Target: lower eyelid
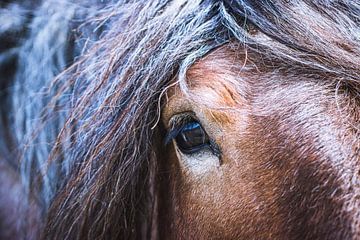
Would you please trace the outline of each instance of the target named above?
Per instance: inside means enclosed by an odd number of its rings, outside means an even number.
[[[221,157],[220,157],[213,153],[213,152],[209,147],[198,152],[191,154],[185,154],[180,151],[177,147],[175,147],[179,162],[182,167],[185,171],[186,172],[190,174],[201,175],[206,173],[212,169],[220,167],[222,163]],[[175,146],[177,145],[174,142]]]

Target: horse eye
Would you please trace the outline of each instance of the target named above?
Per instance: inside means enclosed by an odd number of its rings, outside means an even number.
[[[175,138],[178,147],[183,153],[187,154],[191,154],[200,151],[203,147],[208,147],[210,143],[208,135],[206,133],[202,127],[199,122],[193,121],[192,122],[186,123],[180,130]]]

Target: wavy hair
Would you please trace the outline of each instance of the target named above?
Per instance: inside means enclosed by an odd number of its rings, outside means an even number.
[[[243,47],[240,51],[251,49],[274,71],[285,71],[294,75],[306,74],[322,81],[331,81],[334,87],[334,93],[341,91],[355,99],[356,104],[352,114],[359,120],[360,68],[360,4],[355,1],[343,1],[305,0],[301,1],[203,0],[168,0],[72,1],[32,0],[27,3],[13,2],[3,4],[0,15],[7,22],[0,27],[0,41],[7,44],[0,52],[1,115],[0,136],[0,157],[20,173],[25,195],[40,209],[41,235],[47,239],[87,238],[92,239],[132,239],[156,237],[153,228],[157,228],[155,208],[157,174],[157,162],[162,153],[162,130],[158,123],[167,88],[178,84],[183,92],[187,91],[186,71],[192,64],[220,46],[234,42]],[[359,122],[353,121],[353,125],[358,137]],[[251,34],[256,30],[261,34]]]

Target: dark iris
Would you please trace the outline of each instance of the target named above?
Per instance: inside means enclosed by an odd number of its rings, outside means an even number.
[[[175,138],[175,140],[179,149],[184,153],[189,154],[194,153],[200,150],[204,147],[209,146],[209,138],[208,136],[202,127],[198,122],[194,121],[193,121],[184,125],[179,132]]]

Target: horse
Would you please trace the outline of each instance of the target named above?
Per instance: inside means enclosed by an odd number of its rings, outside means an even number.
[[[360,5],[357,1],[337,0],[130,0],[108,0],[74,1],[33,0],[27,1],[9,0],[0,2],[0,192],[0,239],[360,239]]]

